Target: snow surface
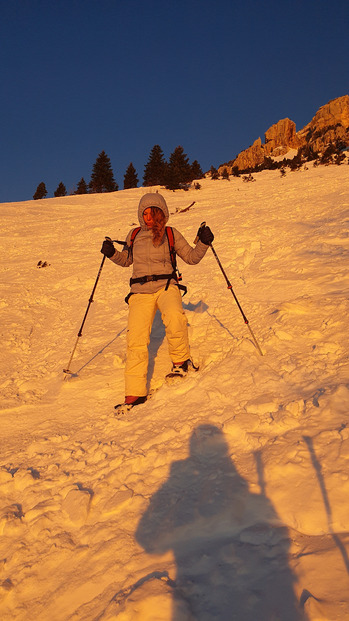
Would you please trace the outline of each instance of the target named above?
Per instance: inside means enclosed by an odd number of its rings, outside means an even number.
[[[171,212],[170,221],[191,243],[202,220],[206,220],[215,233],[214,246],[264,355],[260,356],[210,249],[199,266],[181,265],[188,293],[183,301],[189,324],[192,355],[201,370],[177,385],[162,385],[170,364],[161,320],[156,315],[150,347],[150,387],[156,390],[152,399],[118,421],[113,414],[113,405],[123,400],[127,307],[124,301],[131,272],[105,262],[88,317],[71,365],[72,377],[61,372],[67,366],[102,260],[100,248],[105,235],[122,240],[136,222],[137,207],[143,188],[108,194],[77,196],[0,205],[2,266],[0,307],[1,319],[0,620],[74,621],[169,621],[210,620],[267,621],[305,619],[331,621],[349,619],[349,388],[348,365],[349,165],[312,168],[280,176],[279,170],[253,174],[256,182],[203,180],[201,190],[164,192]]]

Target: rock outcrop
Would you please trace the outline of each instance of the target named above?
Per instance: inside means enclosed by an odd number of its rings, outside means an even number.
[[[328,145],[339,139],[345,144],[349,146],[349,96],[345,95],[331,101],[319,109],[311,121],[301,130],[297,133],[295,123],[288,118],[280,120],[266,131],[264,145],[259,137],[248,149],[243,151],[232,161],[219,167],[220,173],[225,167],[230,174],[235,166],[240,170],[252,169],[264,162],[264,157],[274,157],[284,155],[291,149],[297,149],[307,145],[317,152],[323,152]]]
[[[282,155],[281,150],[292,148],[299,148],[301,144],[296,132],[296,126],[294,122],[287,118],[281,120],[272,126],[266,131],[265,136],[264,152],[268,156],[275,154],[275,150],[277,150],[279,155]]]
[[[241,170],[245,170],[253,167],[260,164],[264,161],[264,150],[260,137],[249,148],[241,152],[237,157],[233,163],[231,167],[236,166]],[[232,172],[231,171],[228,167],[228,172]],[[220,173],[220,168],[218,170]]]
[[[298,134],[301,140],[302,144],[307,144],[312,147],[314,151],[323,151],[330,142],[334,142],[338,139],[342,140],[345,144],[349,145],[349,96],[347,95],[333,100],[320,108],[308,125],[305,126]]]

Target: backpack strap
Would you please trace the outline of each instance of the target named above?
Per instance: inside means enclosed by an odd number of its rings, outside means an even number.
[[[132,255],[134,242],[135,238],[140,231],[141,229],[141,227],[139,226],[132,230],[130,241],[130,245],[128,247],[128,258]]]
[[[170,257],[171,263],[174,271],[178,270],[177,269],[176,254],[174,246],[174,236],[172,227],[166,226],[165,229],[166,234],[169,247]]]
[[[169,246],[170,257],[173,270],[173,274],[172,276],[176,281],[178,288],[184,291],[183,295],[185,295],[187,291],[187,287],[178,283],[182,280],[182,276],[178,269],[177,265],[176,254],[174,244],[174,235],[172,227],[166,226],[165,230]],[[167,290],[169,286],[171,278],[169,279],[166,285],[165,290]]]

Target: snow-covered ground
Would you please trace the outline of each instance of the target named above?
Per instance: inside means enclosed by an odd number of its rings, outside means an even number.
[[[131,273],[106,260],[88,317],[71,365],[72,377],[61,372],[67,366],[102,260],[100,248],[105,235],[122,240],[137,221],[137,207],[143,188],[103,195],[77,196],[1,205],[1,322],[0,617],[2,621],[207,621],[292,621],[298,619],[336,621],[349,619],[349,383],[348,362],[349,268],[349,165],[345,164],[292,172],[266,171],[254,175],[256,182],[203,180],[201,190],[162,192],[168,201],[172,223],[191,243],[201,222],[205,219],[215,234],[214,246],[264,355],[260,356],[210,249],[199,266],[180,265],[189,291],[183,301],[189,324],[192,355],[201,370],[178,385],[161,385],[170,365],[161,319],[155,318],[150,347],[150,388],[158,388],[152,399],[118,420],[113,414],[113,405],[123,400],[128,280]]]

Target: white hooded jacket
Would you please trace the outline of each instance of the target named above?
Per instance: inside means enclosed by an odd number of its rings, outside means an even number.
[[[117,250],[110,260],[123,267],[133,266],[132,278],[137,278],[149,275],[169,274],[173,272],[168,241],[165,232],[160,246],[154,248],[153,241],[153,233],[145,224],[143,218],[143,211],[149,207],[159,207],[163,212],[167,222],[169,218],[168,208],[164,197],[157,193],[147,193],[141,198],[138,209],[138,217],[141,229],[134,240],[132,253],[129,250],[133,228],[128,234],[126,240],[126,245],[121,252]],[[195,247],[191,246],[177,229],[173,228],[174,246],[176,254],[186,263],[192,265],[199,263],[206,253],[208,246],[199,241]],[[166,280],[158,280],[144,283],[134,283],[131,287],[131,293],[154,293],[166,285]],[[176,284],[176,280],[172,279],[171,283]]]

